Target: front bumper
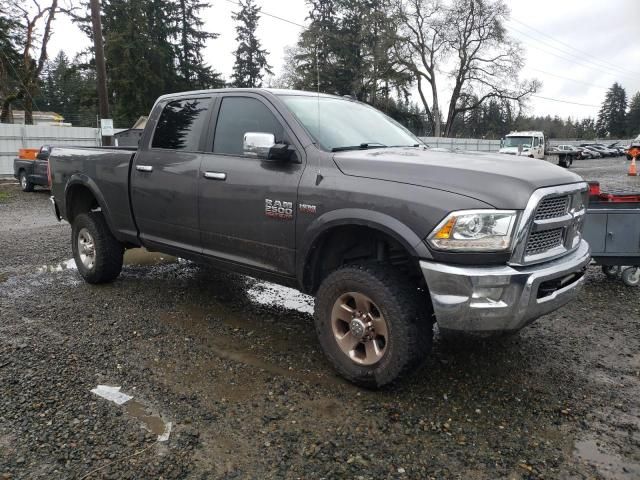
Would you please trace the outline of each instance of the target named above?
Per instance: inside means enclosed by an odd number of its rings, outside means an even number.
[[[554,311],[576,297],[585,280],[584,273],[590,261],[590,247],[582,240],[577,249],[570,254],[549,262],[525,267],[512,267],[508,266],[466,267],[421,260],[420,265],[429,289],[436,319],[440,329],[482,333],[517,331],[541,316]]]

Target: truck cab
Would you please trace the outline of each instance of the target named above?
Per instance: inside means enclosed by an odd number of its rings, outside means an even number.
[[[543,132],[539,131],[523,131],[521,132],[512,132],[505,136],[501,141],[501,147],[498,153],[522,156],[539,159],[543,159],[545,154],[545,138]]]

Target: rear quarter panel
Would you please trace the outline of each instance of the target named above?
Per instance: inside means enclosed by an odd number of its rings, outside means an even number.
[[[135,241],[137,237],[137,231],[131,213],[129,202],[129,176],[131,163],[136,149],[81,148],[54,148],[50,158],[52,181],[52,193],[56,200],[63,218],[68,219],[68,207],[67,202],[69,189],[76,185],[83,185],[90,189],[96,198],[114,235],[121,241]]]

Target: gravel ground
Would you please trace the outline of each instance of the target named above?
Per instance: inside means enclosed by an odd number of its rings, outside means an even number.
[[[46,192],[21,193],[15,185],[3,184],[0,193],[0,479],[183,479],[457,478],[466,479],[523,478],[640,478],[640,291],[606,279],[594,266],[579,300],[538,321],[515,337],[496,341],[468,339],[444,340],[436,336],[434,352],[418,372],[379,393],[359,389],[337,378],[321,354],[311,324],[312,299],[299,293],[245,277],[221,273],[187,262],[133,252],[118,281],[106,286],[85,285],[70,263],[69,226],[51,219]],[[118,386],[135,399],[121,406],[90,393],[99,384]],[[157,441],[169,422],[172,426],[168,441]]]

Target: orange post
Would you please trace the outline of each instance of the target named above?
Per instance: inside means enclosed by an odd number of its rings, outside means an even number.
[[[636,156],[635,155],[632,159],[629,169],[628,174],[630,176],[637,176]]]

